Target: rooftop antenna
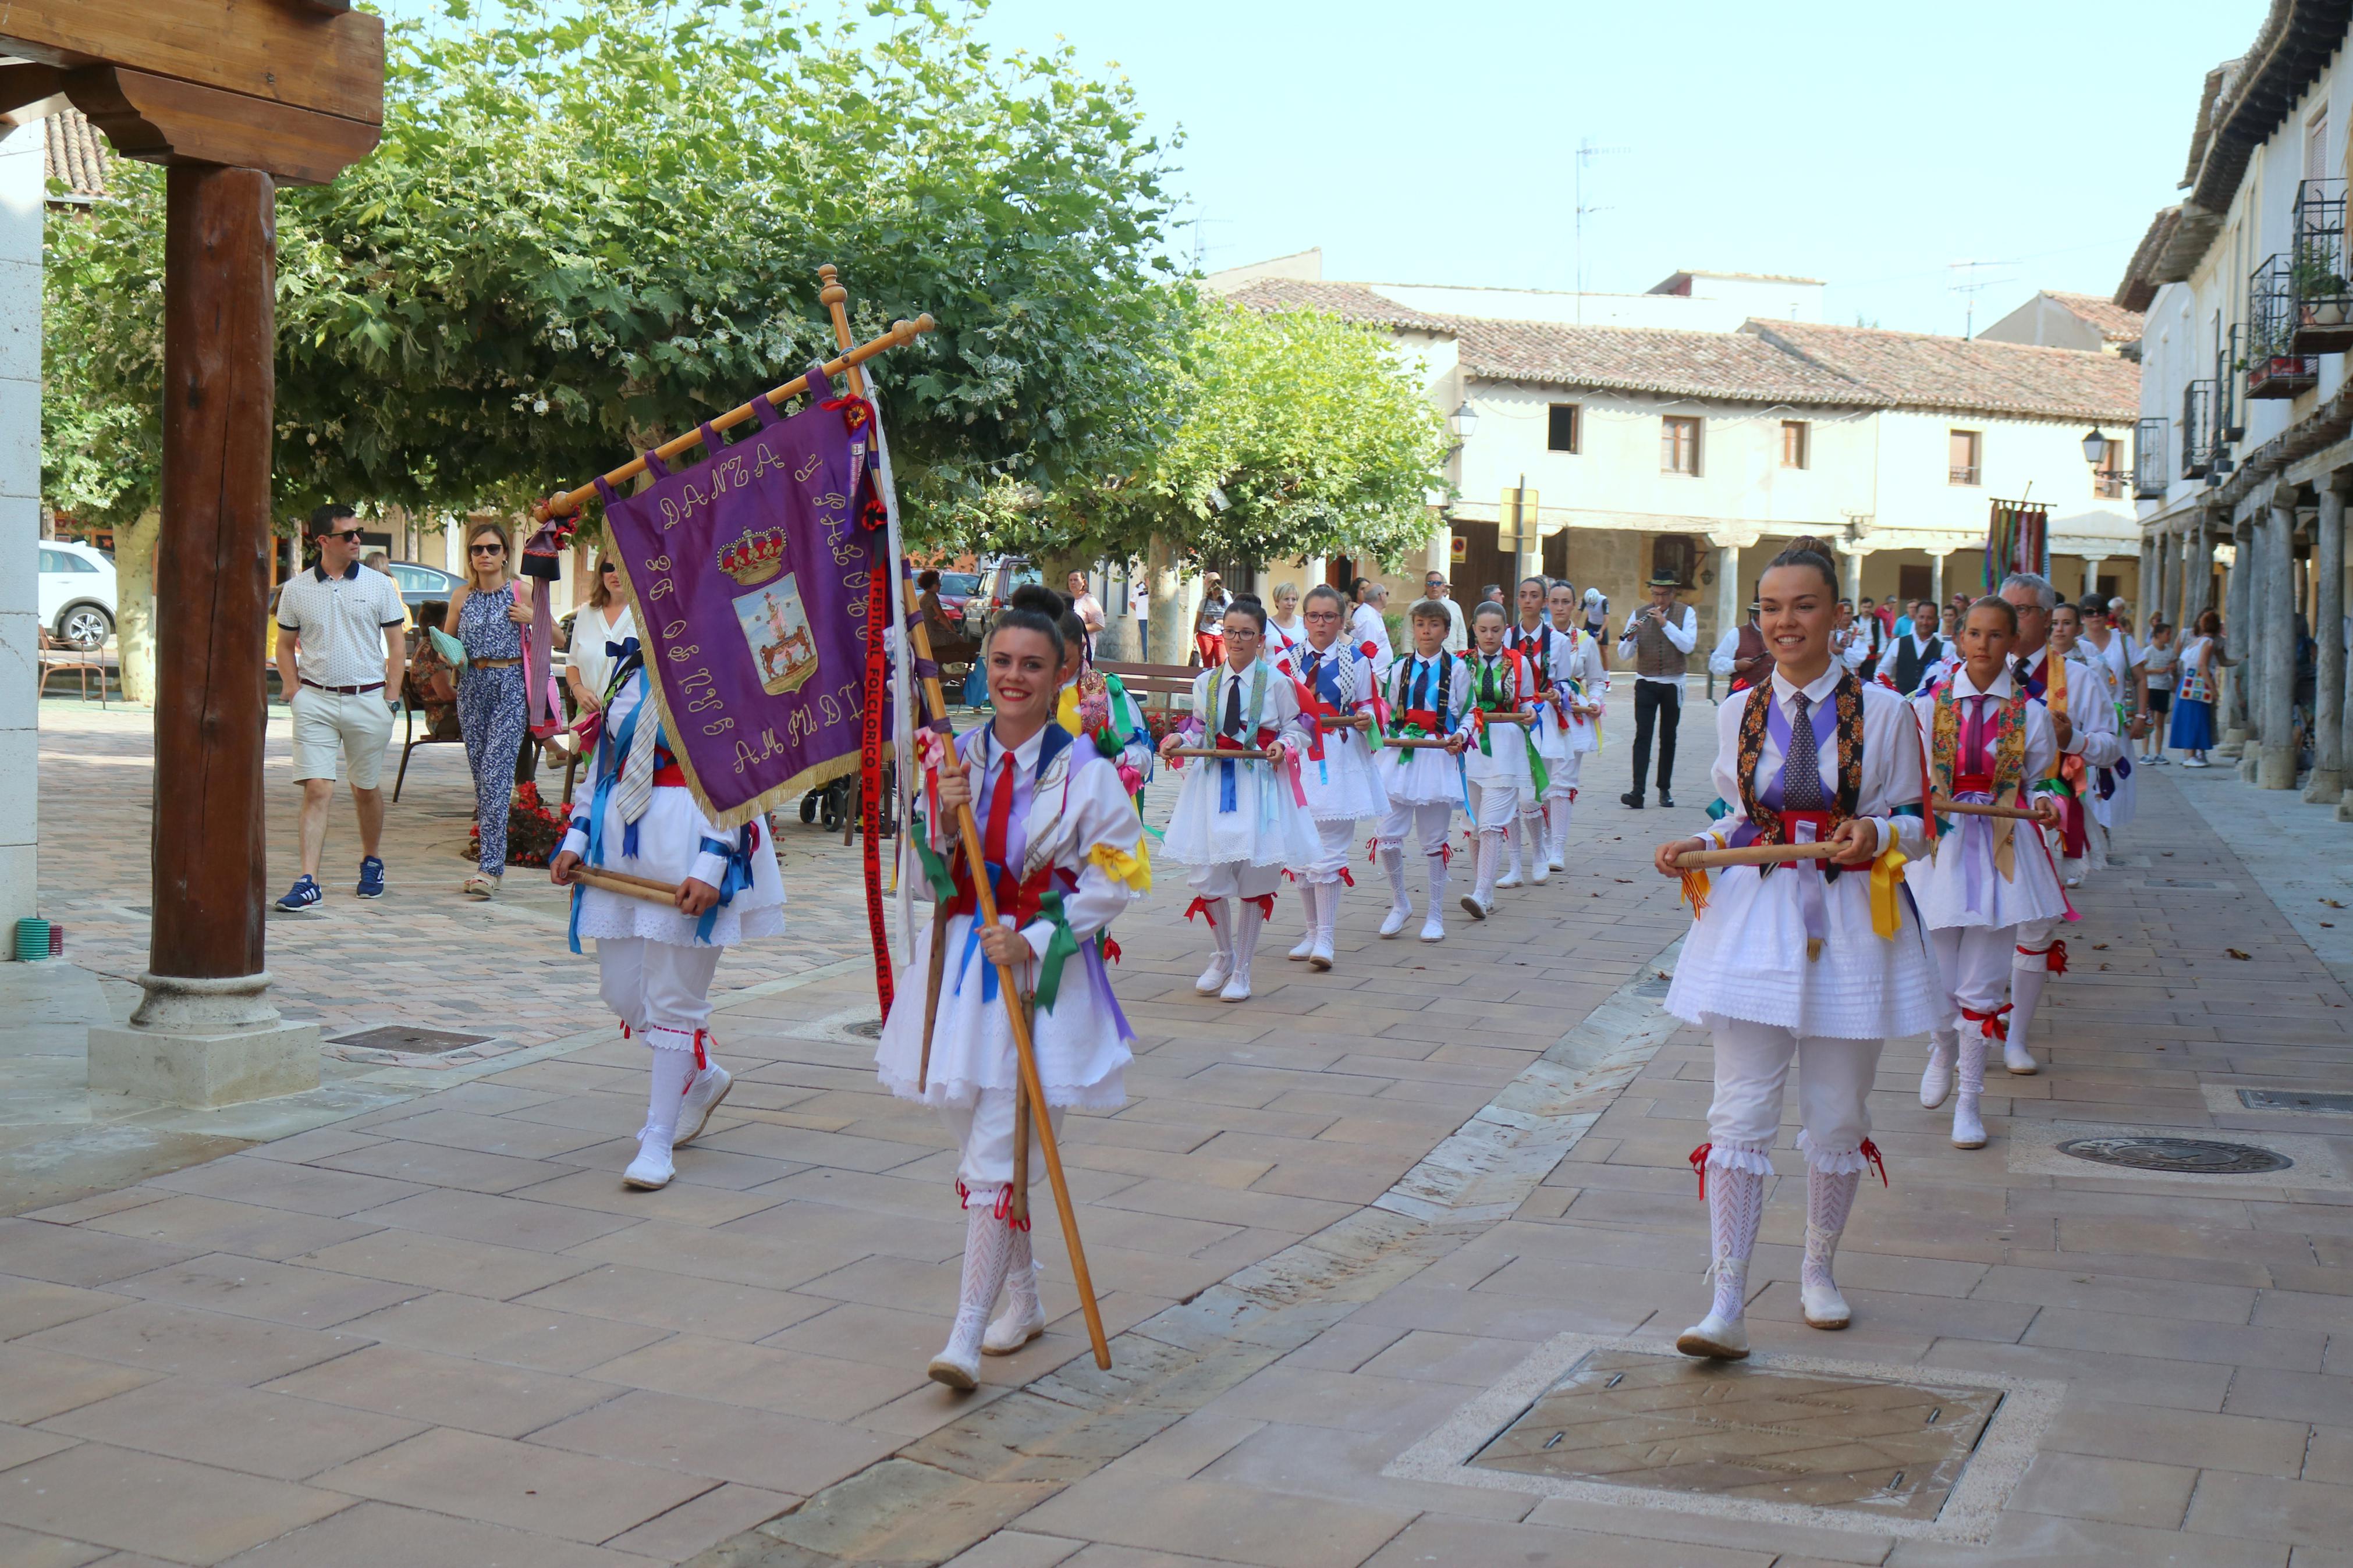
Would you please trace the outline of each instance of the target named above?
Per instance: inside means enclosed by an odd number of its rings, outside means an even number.
[[[1583,260],[1583,234],[1587,214],[1613,209],[1587,203],[1584,189],[1588,166],[1597,157],[1628,153],[1630,148],[1597,146],[1590,137],[1581,138],[1575,154],[1574,252],[1574,283],[1576,297],[1576,321],[1582,324],[1582,298],[1586,289],[1586,277]]]
[[[1192,232],[1192,264],[1197,272],[1203,271],[1206,256],[1212,250],[1229,248],[1226,246],[1210,246],[1206,244],[1202,230],[1207,226],[1227,226],[1235,220],[1215,219],[1198,210],[1188,223]]]
[[[1951,277],[1949,289],[1965,297],[1965,340],[1973,338],[1974,302],[1976,294],[1987,288],[2013,281],[2010,277],[1979,277],[1979,270],[2009,266],[2007,261],[1976,260],[1962,260],[1947,264]]]

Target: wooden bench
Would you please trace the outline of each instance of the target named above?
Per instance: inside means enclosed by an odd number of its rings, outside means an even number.
[[[111,677],[121,693],[120,675],[108,662],[103,648],[80,649],[63,643],[44,627],[38,629],[37,694],[45,695],[50,676],[62,672],[75,677],[79,683],[79,696],[85,701],[89,700],[90,677],[97,677],[99,700],[102,707],[107,704],[107,685]]]
[[[1189,699],[1198,670],[1186,666],[1100,660],[1092,667],[1102,673],[1118,676],[1127,690],[1140,700],[1151,696]]]

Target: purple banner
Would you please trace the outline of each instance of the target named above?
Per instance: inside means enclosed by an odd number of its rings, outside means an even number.
[[[814,405],[785,419],[763,397],[759,429],[730,445],[704,426],[706,461],[673,473],[649,456],[657,482],[636,496],[605,498],[608,539],[629,594],[667,741],[703,814],[727,827],[858,767],[871,587],[888,557],[870,464],[873,426],[871,406],[854,397]]]

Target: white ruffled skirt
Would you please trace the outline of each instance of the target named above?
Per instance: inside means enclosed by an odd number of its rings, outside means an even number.
[[[1788,1028],[1799,1036],[1882,1040],[1926,1032],[1944,1021],[1950,1006],[1936,961],[1912,902],[1898,892],[1899,926],[1893,940],[1879,937],[1871,921],[1868,868],[1849,870],[1820,889],[1825,938],[1819,959],[1809,959],[1801,877],[1818,875],[1804,865],[1778,867],[1767,878],[1752,866],[1714,870],[1707,908],[1688,934],[1664,1006],[1672,1016],[1710,1028],[1720,1019],[1745,1020]]]
[[[1314,820],[1293,794],[1288,767],[1281,763],[1186,759],[1179,791],[1157,858],[1191,867],[1238,864],[1281,868],[1310,865],[1322,849]],[[1232,809],[1225,809],[1221,771],[1229,765],[1234,772]]]

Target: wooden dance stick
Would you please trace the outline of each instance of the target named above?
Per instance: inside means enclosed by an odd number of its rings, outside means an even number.
[[[912,321],[901,320],[886,334],[854,349],[849,346],[846,325],[837,330],[844,353],[823,366],[828,375],[847,371],[853,391],[863,396],[863,379],[857,368],[866,361],[935,329],[936,323],[928,312]],[[711,429],[722,432],[754,417],[760,397],[776,406],[809,389],[806,374],[708,421]],[[571,515],[596,493],[594,483],[551,498],[535,508],[534,518],[543,522],[555,517]],[[702,442],[700,427],[654,448],[657,456],[667,460]],[[603,476],[607,484],[617,486],[647,471],[641,456]],[[830,278],[831,268],[820,267],[820,276]],[[837,318],[846,323],[846,315],[836,310]]]
[[[1035,1122],[1096,1364],[1106,1371],[1113,1364],[1107,1340],[1085,1257],[1037,1064],[1033,1039],[1016,976],[1009,966],[997,964],[998,986],[1014,1040],[1024,1098],[1035,1111]],[[998,909],[985,868],[984,840],[969,803],[956,810],[959,838],[972,878],[976,905],[976,921],[995,925]],[[838,283],[834,267],[820,266],[821,300],[829,310],[839,345],[847,350],[851,340],[846,307],[847,290]],[[933,662],[928,635],[913,578],[902,574],[900,584],[911,645],[919,661]],[[938,678],[924,676],[920,684],[928,719],[945,723],[946,708]],[[864,378],[856,367],[868,354],[843,361],[853,394],[865,395]],[[962,767],[951,752],[945,765]]]
[[[2003,818],[2023,821],[2041,821],[2034,811],[2012,806],[1959,802],[1940,797],[1931,797],[1931,809],[1937,814],[1944,814]]]
[[[1239,750],[1209,747],[1177,747],[1159,754],[1166,757],[1266,762],[1270,760],[1262,751],[1254,748]]]
[[[1486,712],[1482,721],[1492,724],[1530,725],[1538,722],[1537,715],[1517,712]]]
[[[1426,749],[1443,749],[1451,744],[1451,741],[1444,737],[1390,737],[1384,740],[1383,743],[1387,748],[1405,750]]]
[[[674,905],[680,891],[678,885],[580,864],[573,868],[571,875],[575,881],[607,891],[652,902]]]
[[[1751,845],[1746,847],[1682,852],[1673,862],[1679,870],[1691,870],[1730,866],[1761,866],[1797,860],[1834,858],[1841,851],[1841,847],[1827,841],[1778,845]]]

